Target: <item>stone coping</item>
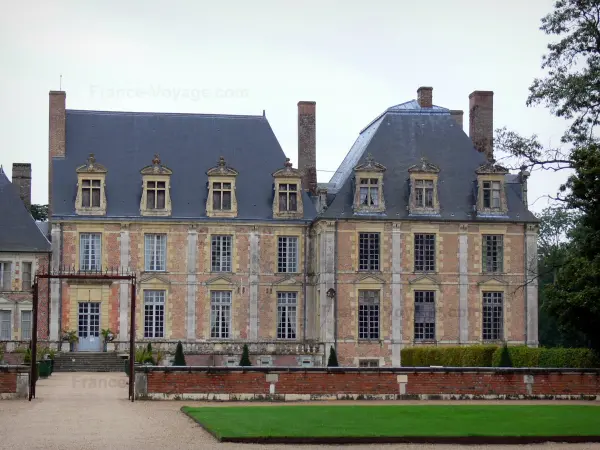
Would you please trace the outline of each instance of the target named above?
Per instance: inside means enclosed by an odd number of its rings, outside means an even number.
[[[478,367],[388,367],[370,368],[348,367],[300,367],[248,366],[244,367],[239,366],[153,366],[135,365],[134,372],[251,372],[270,373],[301,372],[324,373],[436,373],[484,373],[507,374],[515,373],[524,374],[542,374],[555,373],[562,374],[575,373],[600,375],[600,368],[590,368],[586,369],[576,368],[548,368]]]
[[[29,373],[30,371],[30,366],[26,365],[1,365],[0,363],[0,372],[7,373],[7,372],[24,373],[24,372]]]

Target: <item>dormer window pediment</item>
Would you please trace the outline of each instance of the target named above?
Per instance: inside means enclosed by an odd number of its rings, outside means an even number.
[[[283,168],[278,170],[272,174],[274,181],[274,187],[275,193],[273,203],[273,218],[303,218],[303,212],[301,174],[298,169],[293,168],[289,158],[286,158]]]
[[[371,154],[368,154],[365,162],[354,167],[355,177],[354,213],[380,213],[385,212],[385,201],[383,193],[383,179],[386,168],[381,164],[376,162],[373,158]]]
[[[438,196],[438,176],[441,169],[427,160],[427,158],[422,157],[419,163],[409,167],[410,192],[409,211],[410,214],[439,214],[440,210],[440,206]]]
[[[140,204],[140,211],[142,216],[171,216],[170,178],[172,174],[172,170],[162,164],[158,154],[156,154],[152,161],[152,165],[146,166],[140,171],[143,180],[142,187],[142,196]]]
[[[495,160],[491,159],[476,169],[478,190],[477,195],[477,211],[481,214],[505,214],[508,210],[505,189],[505,176],[510,172],[504,167],[495,163]]]
[[[217,165],[207,171],[208,179],[208,194],[206,206],[206,215],[209,217],[223,217],[232,218],[237,216],[236,181],[238,171],[230,167],[228,167],[223,156],[221,156]]]
[[[77,185],[76,206],[75,204],[76,213],[82,215],[106,215],[106,203],[105,184],[107,169],[102,165],[96,162],[95,155],[91,152],[85,165],[79,166],[76,170],[78,181]]]

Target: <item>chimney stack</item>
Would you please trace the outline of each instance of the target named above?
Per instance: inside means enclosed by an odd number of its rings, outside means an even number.
[[[49,167],[48,190],[49,220],[53,212],[52,205],[52,161],[54,157],[64,158],[66,153],[66,92],[62,91],[49,91]]]
[[[474,91],[469,96],[469,135],[475,148],[480,152],[485,153],[487,160],[493,159],[493,91]]]
[[[461,129],[463,129],[463,116],[464,114],[462,110],[451,110],[450,113],[452,118],[454,119]]]
[[[27,163],[13,163],[12,170],[12,183],[15,188],[17,188],[20,197],[28,210],[30,210],[31,204],[31,181],[32,175],[31,164]]]
[[[417,92],[418,96],[417,100],[421,108],[432,108],[433,105],[432,100],[432,93],[433,87],[419,87]]]
[[[317,187],[316,156],[316,102],[312,101],[300,101],[298,104],[298,168],[302,175],[302,181],[303,189],[308,191],[312,196],[316,195]]]

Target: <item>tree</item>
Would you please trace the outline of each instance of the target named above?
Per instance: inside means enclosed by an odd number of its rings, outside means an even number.
[[[243,350],[241,358],[239,365],[242,366],[250,366],[252,365],[249,357],[249,349],[247,345],[248,344],[244,344]]]
[[[184,357],[183,347],[181,341],[179,341],[177,345],[174,359],[173,366],[186,366],[185,355]]]
[[[545,148],[540,142],[536,135],[525,137],[503,128],[496,131],[495,146],[498,150],[504,151],[516,159],[513,169],[523,165],[529,168],[536,167],[544,169],[557,170],[573,167],[572,153],[576,148],[599,142],[593,130],[600,122],[600,0],[557,0],[554,5],[554,10],[541,19],[541,31],[557,39],[547,45],[548,50],[542,61],[542,68],[546,70],[545,76],[534,80],[529,89],[530,93],[526,102],[528,106],[541,105],[548,107],[555,116],[569,120],[571,123],[561,140],[568,148]]]
[[[327,365],[329,367],[337,367],[339,366],[336,353],[332,345],[330,348],[330,352]]]
[[[37,221],[43,221],[41,222],[47,221],[48,217],[48,205],[31,204],[30,211],[33,218]]]

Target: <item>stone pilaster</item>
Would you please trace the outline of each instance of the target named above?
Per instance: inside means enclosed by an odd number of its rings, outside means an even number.
[[[401,366],[402,335],[402,321],[403,317],[402,310],[403,306],[402,299],[401,268],[402,255],[400,223],[394,223],[392,231],[392,331],[391,335],[392,341],[392,366]]]
[[[459,329],[459,343],[467,343],[469,339],[468,304],[468,224],[461,224],[459,227],[459,252],[458,256],[459,262]]]
[[[125,341],[129,339],[129,316],[130,300],[131,284],[126,280],[121,280],[119,288],[119,341]],[[130,240],[128,225],[124,224],[121,226],[120,237],[120,259],[121,271],[129,271],[130,259]]]
[[[528,224],[526,227],[526,237],[525,241],[526,251],[526,295],[527,303],[526,307],[527,315],[526,319],[527,341],[527,345],[533,347],[537,347],[539,343],[538,338],[538,283],[537,250],[538,226],[534,224]]]
[[[260,260],[260,245],[259,232],[255,229],[250,233],[249,240],[250,251],[249,256],[249,279],[250,289],[249,312],[249,340],[258,340],[259,320],[258,306],[259,286]]]
[[[187,339],[196,339],[196,302],[197,280],[197,247],[198,233],[193,225],[188,231],[187,244],[187,267],[186,320]]]
[[[60,286],[61,280],[53,279],[50,282],[51,295],[50,302],[50,324],[49,337],[51,341],[56,341],[60,340],[60,321],[61,305]],[[52,269],[55,270],[60,267],[62,255],[61,254],[62,229],[60,224],[52,224],[51,233],[51,237],[52,241],[51,246],[52,251],[51,264]]]
[[[319,285],[320,293],[320,322],[319,326],[320,332],[320,339],[325,345],[325,364],[330,352],[330,348],[334,345],[335,331],[334,298],[328,296],[327,293],[330,289],[335,289],[335,258],[336,254],[335,243],[335,226],[334,222],[325,222],[319,237],[321,239],[320,252],[320,266],[319,270],[321,274]]]

